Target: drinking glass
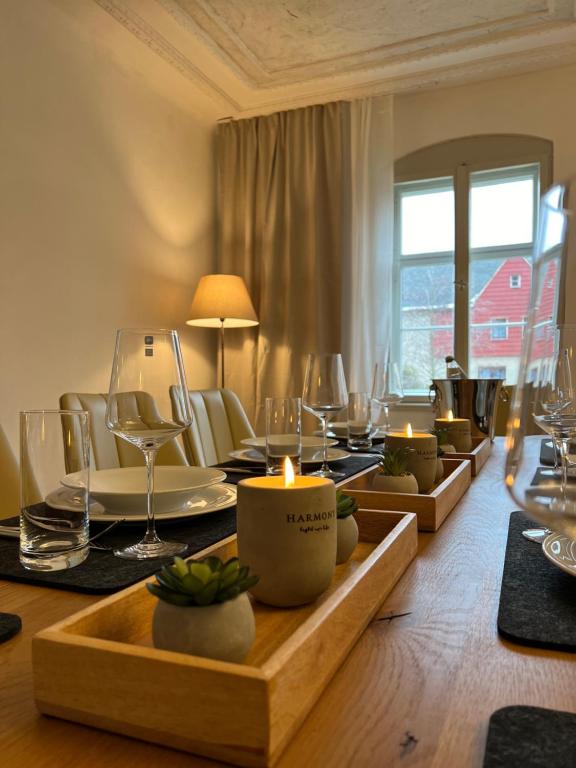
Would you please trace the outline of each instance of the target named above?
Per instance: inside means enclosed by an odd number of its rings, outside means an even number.
[[[331,478],[342,478],[345,474],[331,470],[327,462],[328,455],[327,434],[327,422],[329,414],[335,414],[347,406],[348,402],[347,388],[341,354],[308,354],[303,391],[302,404],[305,410],[311,413],[319,419],[322,425],[323,447],[323,463],[320,469],[310,474],[322,477]]]
[[[161,446],[178,435],[192,423],[192,417],[178,334],[173,330],[160,330],[120,329],[117,335],[106,413],[106,426],[116,435],[134,445],[143,452],[147,470],[147,524],[145,536],[140,542],[114,552],[120,557],[138,560],[172,556],[183,552],[188,546],[184,543],[162,541],[156,534],[154,512],[154,468],[157,452]],[[172,414],[169,392],[173,386],[182,408],[176,419]]]
[[[541,198],[540,218],[534,258],[530,310],[523,340],[520,370],[508,425],[505,481],[511,495],[530,517],[548,527],[576,539],[576,484],[568,482],[568,465],[574,461],[573,453],[576,436],[576,401],[573,393],[576,380],[576,325],[565,322],[572,310],[570,292],[576,268],[576,178],[555,186]],[[562,471],[560,482],[549,479],[536,485],[536,459],[542,438],[533,434],[536,425],[550,435],[559,446]]]
[[[56,571],[76,566],[85,560],[89,552],[88,496],[89,488],[90,450],[89,414],[85,411],[40,410],[21,412],[20,417],[20,562],[27,570]]]
[[[348,419],[347,423],[348,433],[347,447],[352,450],[360,450],[372,447],[372,440],[371,436],[372,424],[371,407],[372,399],[370,393],[366,392],[360,392],[358,393],[349,393],[348,412]]]
[[[283,474],[286,456],[291,460],[295,474],[301,474],[301,398],[287,397],[280,398],[266,398],[265,402],[266,414],[266,472],[270,475]]]
[[[371,396],[373,401],[380,405],[383,411],[384,417],[384,421],[381,426],[385,433],[390,432],[390,424],[389,407],[401,401],[404,395],[403,387],[398,365],[387,358],[385,361],[378,362],[374,365]]]

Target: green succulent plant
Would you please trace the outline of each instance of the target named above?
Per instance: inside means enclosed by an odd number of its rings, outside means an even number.
[[[409,474],[407,467],[407,448],[401,448],[396,450],[389,449],[383,452],[381,459],[379,461],[379,466],[378,471],[382,474],[390,476],[403,476]]]
[[[336,490],[337,508],[336,510],[338,519],[343,519],[358,511],[358,505],[356,499],[345,494],[338,489]]]
[[[437,436],[437,456],[440,457],[444,455],[444,451],[441,449],[441,445],[446,444],[448,438],[448,434],[447,430],[439,429],[440,428],[435,428],[430,431],[432,435]]]
[[[205,606],[233,599],[256,584],[260,577],[249,574],[249,567],[240,565],[238,558],[232,558],[225,562],[213,555],[200,560],[185,561],[179,557],[174,557],[174,563],[163,567],[155,576],[157,583],[150,583],[146,585],[151,593],[162,600],[177,606]]]

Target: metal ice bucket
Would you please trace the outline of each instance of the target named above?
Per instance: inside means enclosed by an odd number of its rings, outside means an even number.
[[[466,418],[470,420],[472,437],[488,437],[493,441],[496,421],[496,410],[499,401],[506,402],[507,396],[502,388],[503,380],[499,379],[434,379],[430,389],[430,400],[434,407],[438,417],[445,417],[449,409],[453,411],[453,417]]]

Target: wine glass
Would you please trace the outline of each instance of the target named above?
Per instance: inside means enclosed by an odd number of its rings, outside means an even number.
[[[180,542],[165,542],[160,539],[155,530],[154,507],[154,468],[157,452],[162,445],[174,438],[192,423],[192,416],[178,336],[177,332],[172,330],[144,330],[122,329],[117,332],[116,343],[106,413],[106,426],[115,434],[135,446],[143,452],[147,470],[147,528],[143,539],[137,543],[114,552],[120,557],[138,560],[172,556],[183,552],[188,545]],[[177,419],[173,417],[169,397],[170,387],[176,387],[182,409]]]
[[[335,414],[347,406],[348,402],[347,388],[341,354],[308,354],[302,400],[302,404],[305,410],[311,413],[321,420],[323,440],[323,459],[322,468],[310,474],[322,477],[331,478],[343,477],[344,473],[337,472],[330,469],[327,462],[328,451],[327,440],[327,422],[329,414]]]
[[[390,424],[389,407],[401,401],[404,395],[403,387],[397,363],[391,363],[389,357],[383,362],[379,362],[374,365],[371,396],[373,401],[380,405],[383,411],[384,417],[384,422],[381,426],[385,433],[390,432]]]
[[[576,178],[551,188],[541,199],[540,218],[534,258],[530,310],[523,340],[520,369],[508,425],[505,481],[511,495],[530,517],[550,528],[576,539],[576,485],[568,481],[568,466],[575,460],[572,454],[576,430],[576,402],[574,396],[574,384],[576,380],[576,326],[565,321],[572,309],[570,291],[576,264]],[[535,423],[559,444],[562,473],[560,483],[551,478],[539,483],[535,474],[537,453],[542,437],[533,436]]]

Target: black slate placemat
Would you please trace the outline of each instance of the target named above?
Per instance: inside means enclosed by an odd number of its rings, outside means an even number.
[[[0,613],[0,644],[4,643],[20,632],[22,627],[22,622],[19,615],[7,613]]]
[[[494,712],[490,719],[483,768],[574,768],[576,764],[576,714],[536,707],[520,706],[509,706]]]
[[[336,483],[342,482],[359,472],[377,463],[379,458],[379,454],[367,456],[356,456],[352,455],[345,459],[335,462],[329,462],[330,467],[335,471],[343,474],[343,476],[335,479]],[[241,470],[251,469],[260,471],[257,473],[265,476],[265,468],[264,464],[256,462],[248,462],[231,459],[218,465],[214,465],[214,468],[223,467],[236,467]],[[226,482],[235,484],[251,475],[239,472],[237,475],[232,471],[226,471],[227,476]],[[321,466],[321,463],[304,465],[304,470],[303,474],[308,474]],[[256,471],[253,476],[257,476]]]
[[[540,457],[540,463],[547,466],[554,466],[555,463],[554,458],[554,450],[551,439],[548,437],[541,440]]]
[[[498,619],[498,631],[504,637],[517,643],[556,650],[576,652],[576,579],[549,562],[542,551],[541,545],[529,541],[522,536],[522,530],[535,527],[535,523],[520,512],[512,512],[510,520],[501,589]]]
[[[0,577],[8,580],[91,594],[106,594],[118,591],[156,572],[172,558],[147,561],[134,561],[115,557],[112,552],[91,551],[87,559],[81,564],[73,568],[54,572],[38,572],[27,570],[21,566],[18,557],[18,539],[0,539]],[[236,532],[236,508],[232,507],[212,514],[173,521],[159,521],[156,526],[159,536],[168,540],[188,542],[188,550],[183,556],[191,555]],[[141,540],[145,530],[145,522],[119,526],[103,536],[98,542],[115,547],[120,547]],[[90,534],[96,533],[105,526],[91,523]],[[2,520],[3,524],[18,524],[18,520],[14,518],[9,520]]]

